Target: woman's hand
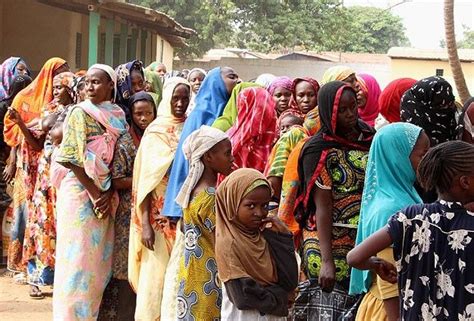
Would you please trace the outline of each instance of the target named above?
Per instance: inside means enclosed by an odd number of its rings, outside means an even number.
[[[322,290],[326,292],[332,292],[335,282],[335,269],[336,271],[335,265],[333,260],[329,260],[331,261],[323,261],[322,264],[320,271],[319,278],[318,282]]]
[[[100,212],[104,214],[104,218],[111,214],[110,212],[112,207],[111,206],[111,202],[113,194],[113,191],[114,190],[110,189],[106,191],[101,193],[99,197],[95,199],[94,204],[94,208],[99,210]]]
[[[14,177],[16,173],[16,164],[13,162],[12,162],[6,166],[2,174],[3,179],[6,184],[10,183]]]
[[[370,263],[372,266],[372,270],[374,271],[384,280],[391,283],[396,283],[397,281],[397,272],[396,267],[392,264],[380,258],[374,256],[370,258]]]
[[[14,109],[10,107],[9,109],[8,107],[8,117],[12,122],[16,124],[20,124],[24,122],[23,121],[19,113]]]
[[[155,235],[155,233],[153,229],[150,224],[143,224],[142,229],[142,244],[147,248],[152,251],[154,251]]]
[[[264,229],[266,228],[278,233],[288,234],[292,234],[288,228],[278,217],[274,216],[268,216],[262,220],[262,226]]]

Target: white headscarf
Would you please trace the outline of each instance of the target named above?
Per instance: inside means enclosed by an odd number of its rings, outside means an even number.
[[[271,84],[276,77],[272,74],[266,73],[260,75],[256,78],[255,83],[260,85],[266,89],[268,89]]]
[[[107,73],[111,79],[114,83],[114,92],[112,96],[114,98],[117,92],[117,77],[116,73],[113,68],[107,65],[103,64],[95,64],[90,67],[89,67],[88,71],[90,71],[92,69],[99,69]]]
[[[189,173],[181,188],[181,189],[175,201],[184,209],[188,207],[190,196],[194,188],[203,174],[205,168],[203,162],[201,161],[201,157],[214,146],[220,142],[228,138],[227,134],[220,130],[209,126],[203,125],[200,129],[196,130],[185,139],[182,149],[185,156],[189,163]]]

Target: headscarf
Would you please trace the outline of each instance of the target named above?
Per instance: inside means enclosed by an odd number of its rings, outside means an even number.
[[[194,68],[190,70],[187,76],[188,83],[190,80],[190,75],[195,72],[198,71],[204,75],[205,77],[207,74],[207,73],[204,69],[200,68]]]
[[[9,89],[12,83],[14,78],[18,75],[16,68],[19,63],[23,63],[26,66],[27,74],[30,75],[30,71],[27,66],[25,61],[19,57],[10,57],[3,62],[0,66],[0,101],[7,97],[9,92]]]
[[[228,135],[218,129],[204,125],[199,129],[195,131],[185,139],[183,146],[183,152],[187,161],[189,162],[189,173],[181,188],[180,192],[176,198],[176,203],[180,205],[184,209],[188,207],[191,194],[193,190],[203,174],[205,167],[201,159],[204,154],[221,141],[228,139]]]
[[[135,146],[139,146],[142,137],[144,132],[133,120],[133,107],[136,102],[142,101],[146,101],[152,104],[153,111],[154,115],[153,119],[155,119],[157,115],[157,111],[153,97],[148,93],[144,91],[139,91],[141,92],[136,93],[129,98],[129,106],[130,110],[129,111],[131,116],[132,116],[131,120],[131,124],[129,132],[134,142]]]
[[[380,114],[386,119],[389,123],[400,122],[400,106],[401,98],[405,92],[411,88],[416,82],[416,80],[411,78],[401,78],[391,81],[385,88],[381,93],[379,99]]]
[[[358,74],[358,79],[360,84],[363,91],[366,96],[366,103],[364,107],[359,107],[358,112],[361,119],[368,124],[373,127],[380,110],[379,105],[379,99],[381,92],[380,86],[377,81],[373,76],[366,74]]]
[[[162,99],[163,85],[161,78],[158,73],[155,72],[150,70],[145,69],[144,73],[145,75],[145,80],[151,84],[151,86],[152,92],[148,92],[152,97],[154,100],[156,106],[158,106]]]
[[[72,101],[75,102],[76,100],[76,94],[73,89],[75,82],[76,77],[74,73],[70,72],[62,72],[54,77],[53,80],[53,85],[55,81],[59,81],[60,84],[65,87],[68,94]]]
[[[321,82],[323,85],[329,82],[334,81],[343,81],[353,74],[355,74],[354,70],[348,67],[344,66],[335,66],[326,70],[324,74]]]
[[[286,89],[291,92],[293,89],[293,84],[292,79],[286,76],[282,76],[280,77],[276,77],[271,83],[268,87],[268,92],[273,96],[276,89],[281,87],[282,88]]]
[[[314,79],[310,77],[303,77],[299,78],[295,78],[292,83],[292,93],[295,104],[297,109],[304,118],[304,114],[300,111],[298,106],[296,102],[296,88],[297,84],[303,81],[307,82],[313,87],[315,94],[316,98],[318,95],[318,94],[320,87],[319,83]]]
[[[299,192],[299,196],[296,202],[296,208],[295,213],[297,221],[301,224],[305,223],[307,218],[315,213],[315,204],[310,196],[316,181],[324,165],[328,151],[333,148],[344,149],[352,149],[368,151],[374,134],[374,129],[359,119],[357,124],[363,135],[363,140],[359,141],[349,141],[342,137],[336,135],[337,116],[340,98],[345,90],[352,91],[355,96],[355,91],[348,85],[341,81],[334,81],[328,83],[321,88],[318,97],[319,115],[321,123],[321,128],[318,134],[309,139],[305,144],[301,152],[298,164],[298,172],[301,184]]]
[[[402,96],[401,103],[401,121],[411,123],[420,126],[430,138],[432,147],[447,141],[455,140],[457,135],[457,126],[455,112],[454,97],[451,86],[443,77],[432,76],[421,80],[417,82]],[[435,106],[435,98],[440,101]]]
[[[7,101],[9,106],[10,105],[14,98],[18,93],[29,85],[33,81],[31,77],[27,75],[18,75],[13,78],[13,79],[10,85],[9,90],[9,91],[6,96],[2,99],[0,99],[0,102]],[[3,136],[3,132],[2,130],[2,134]],[[3,122],[3,117],[2,120]]]
[[[250,231],[241,224],[237,219],[239,206],[243,198],[254,189],[259,186],[265,186],[270,189],[269,183],[261,173],[253,169],[238,169],[228,176],[218,187],[216,193],[216,260],[219,272],[219,277],[224,283],[230,280],[242,278],[251,278],[261,285],[269,285],[277,283],[277,274],[276,267],[272,258],[270,249],[268,244],[259,230],[255,231]],[[258,180],[259,184],[253,184]]]
[[[76,99],[75,100],[76,103],[78,103],[81,89],[83,89],[83,86],[85,86],[85,75],[83,76],[76,76],[74,79],[74,82],[72,88],[73,91]],[[77,73],[75,74],[77,75]]]
[[[422,131],[420,127],[406,123],[396,123],[385,126],[375,134],[369,153],[368,164],[366,171],[356,242],[358,245],[387,224],[390,217],[398,211],[410,205],[419,204],[423,202],[415,188],[416,174],[410,160],[410,156],[416,143]],[[350,287],[350,294],[359,294],[368,291],[371,285],[371,272],[352,269]]]
[[[228,132],[233,147],[234,165],[238,168],[253,168],[263,172],[274,142],[276,135],[276,117],[275,104],[271,95],[265,89],[252,87],[244,90],[238,95],[237,101],[238,115],[237,120],[233,127]]]
[[[43,109],[53,98],[53,73],[67,62],[63,59],[59,58],[51,58],[44,64],[38,75],[29,86],[22,90],[15,98],[12,103],[12,108],[19,112],[22,119],[26,124],[40,117]],[[7,111],[4,121],[4,135],[5,141],[9,146],[14,147],[19,144],[23,136],[18,126],[9,119]]]
[[[175,200],[188,173],[188,164],[184,157],[182,150],[182,146],[185,139],[194,131],[204,125],[211,125],[216,118],[220,116],[229,98],[229,94],[227,90],[221,74],[221,68],[217,67],[210,71],[203,82],[196,98],[196,107],[186,120],[171,171],[169,182],[166,193],[164,206],[162,214],[166,216],[181,217],[182,214],[181,209]]]
[[[164,65],[164,63],[158,61],[154,61],[156,62],[153,62],[145,68],[147,69],[145,70],[155,71],[156,68],[160,65]]]
[[[251,82],[241,82],[235,86],[221,116],[214,121],[211,127],[217,128],[225,132],[226,132],[233,126],[237,119],[238,114],[237,101],[238,96],[244,89],[254,87],[260,87],[256,84]]]
[[[263,73],[256,78],[255,83],[263,87],[268,90],[271,83],[275,80],[276,76],[272,74],[268,73]]]
[[[195,106],[195,100],[197,95],[191,88],[191,97],[188,109],[187,111],[187,115],[189,115],[191,113]],[[189,82],[190,81],[190,77],[193,72],[198,71],[203,74],[204,74],[204,80],[207,74],[205,70],[201,68],[193,68],[188,74],[186,78]]]
[[[143,65],[141,61],[137,60],[133,60],[125,64],[121,64],[116,68],[117,80],[117,86],[116,97],[115,102],[123,108],[126,113],[129,122],[130,120],[130,116],[127,112],[128,101],[132,93],[132,84],[131,75],[133,71],[138,71],[142,76],[145,81],[145,76],[143,70]]]

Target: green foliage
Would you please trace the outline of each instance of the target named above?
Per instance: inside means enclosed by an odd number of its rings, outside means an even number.
[[[400,17],[392,15],[390,11],[372,7],[341,7],[341,0],[182,0],[132,0],[132,2],[167,13],[184,26],[195,29],[198,35],[186,41],[190,47],[181,49],[177,53],[181,57],[200,56],[211,48],[222,47],[238,47],[263,52],[301,50],[336,50],[377,53],[386,53],[390,47],[407,45],[408,41],[404,33],[405,29]]]
[[[462,49],[474,49],[474,30],[472,30],[467,26],[463,25],[463,40],[457,41],[457,48]],[[441,38],[440,43],[440,47],[442,48],[446,48],[446,40]]]

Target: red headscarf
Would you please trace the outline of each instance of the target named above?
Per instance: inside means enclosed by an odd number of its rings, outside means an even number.
[[[305,81],[309,83],[313,88],[315,92],[315,95],[317,98],[320,87],[319,83],[314,79],[309,77],[302,77],[300,78],[295,78],[293,81],[292,86],[292,90],[293,98],[295,102],[295,105],[298,110],[298,111],[300,114],[300,116],[304,118],[305,115],[300,111],[296,103],[296,88],[297,84],[303,81]]]
[[[238,115],[236,122],[228,132],[233,148],[234,163],[237,168],[253,168],[263,172],[274,142],[276,134],[276,117],[275,104],[271,95],[263,88],[252,87],[244,90],[238,95],[237,102]]]
[[[400,106],[401,98],[405,92],[413,86],[417,81],[411,78],[401,78],[391,81],[385,88],[380,95],[379,100],[380,112],[385,119],[390,123],[396,122],[400,122]]]
[[[373,76],[366,74],[357,74],[359,82],[367,100],[365,106],[359,107],[358,112],[361,119],[368,124],[373,127],[380,110],[379,105],[379,99],[381,92],[380,86],[377,81]]]

